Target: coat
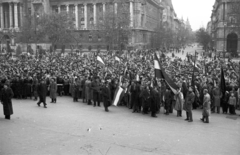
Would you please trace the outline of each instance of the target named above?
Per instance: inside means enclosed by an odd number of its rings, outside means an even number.
[[[210,112],[211,108],[210,106],[211,104],[211,99],[209,94],[205,94],[207,95],[204,95],[203,104],[203,111],[202,115],[206,117],[206,116],[210,116],[211,110]]]
[[[212,94],[213,92],[213,103],[214,101],[213,106],[220,107],[220,105],[222,94],[219,88],[214,88]]]
[[[87,80],[86,79],[85,86],[85,94],[86,100],[91,100],[92,98],[91,84],[91,81]]]
[[[150,94],[151,97],[150,110],[155,113],[156,111],[157,113],[158,108],[159,94],[159,92],[153,89],[151,89]]]
[[[80,90],[79,92],[80,85],[78,83],[74,83],[72,87],[72,97],[78,99],[80,94]]]
[[[101,88],[101,93],[103,100],[104,107],[109,107],[111,103],[110,104],[111,97],[111,93],[109,87],[105,86]]]
[[[42,83],[38,85],[37,90],[39,97],[44,98],[46,98],[47,92],[47,85],[46,84],[42,84]]]
[[[179,111],[183,109],[183,107],[184,99],[183,94],[184,93],[180,92],[174,96],[175,100],[176,100],[174,108],[176,111]]]
[[[192,110],[192,106],[195,100],[195,94],[192,92],[188,92],[185,100],[184,107],[183,109],[187,112],[190,112]]]
[[[1,91],[1,101],[3,105],[4,116],[5,115],[12,115],[13,113],[12,101],[10,100],[12,99],[14,95],[12,89],[10,88],[6,88],[8,89],[3,88]]]
[[[49,87],[50,87],[50,98],[55,99],[56,99],[57,95],[57,84],[55,83],[51,83]]]

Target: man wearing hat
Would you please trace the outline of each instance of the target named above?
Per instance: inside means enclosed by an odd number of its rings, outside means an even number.
[[[10,121],[10,115],[14,114],[13,113],[12,103],[11,99],[12,99],[14,95],[12,89],[8,86],[9,85],[5,83],[4,85],[4,89],[3,87],[1,91],[1,97],[0,95],[1,102],[3,105],[3,109],[5,117],[5,119],[9,119]]]
[[[109,111],[108,108],[110,106],[111,94],[109,86],[109,82],[107,81],[103,81],[105,80],[101,81],[104,83],[103,87],[101,89],[101,94],[103,98],[103,102],[106,113],[107,112]]]
[[[46,102],[47,88],[47,87],[46,83],[44,79],[42,79],[40,84],[38,85],[37,90],[39,97],[39,102],[37,104],[39,107],[42,102],[44,104],[44,108],[48,108],[45,106],[47,105]]]
[[[195,99],[195,94],[193,92],[193,88],[194,87],[190,86],[185,100],[185,104],[184,108],[185,106],[184,111],[185,109],[186,113],[187,118],[184,120],[191,122],[193,122],[192,113],[193,104]]]

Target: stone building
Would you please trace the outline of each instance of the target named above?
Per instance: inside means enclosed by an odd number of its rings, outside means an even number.
[[[89,34],[92,29],[92,25],[96,24],[100,19],[101,21],[107,8],[106,5],[109,4],[114,8],[117,13],[118,5],[123,0],[0,0],[1,24],[1,30],[4,34],[4,38],[9,42],[14,42],[14,38],[16,38],[17,32],[21,30],[21,24],[26,14],[30,14],[36,16],[40,16],[45,13],[62,12],[70,12],[75,15],[73,18],[75,26],[75,31],[78,33],[82,33],[83,37],[81,45],[84,50],[87,50],[91,45],[93,49],[97,49],[100,45],[102,49],[106,49],[106,45],[103,39],[99,39],[99,37]],[[160,0],[127,0],[127,4],[129,5],[129,10],[131,22],[130,23],[131,31],[132,33],[129,39],[129,47],[138,48],[142,48],[149,47],[151,35],[154,30],[162,21],[162,13],[163,7]],[[18,42],[16,39],[16,43],[11,43],[12,49]],[[71,46],[71,44],[65,46],[68,50]],[[60,48],[60,44],[59,46],[56,48]]]
[[[227,52],[227,53],[235,55],[240,52],[240,35],[239,33],[240,25],[235,22],[237,22],[235,19],[236,15],[233,11],[232,9],[232,5],[235,5],[240,2],[239,0],[216,0],[214,5],[213,8],[211,18],[211,29],[212,29],[211,33],[213,44],[213,48],[219,53],[223,53]]]

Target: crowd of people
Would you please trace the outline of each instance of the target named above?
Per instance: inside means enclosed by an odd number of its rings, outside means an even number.
[[[47,108],[46,98],[49,94],[52,103],[57,103],[57,96],[72,96],[73,102],[77,102],[81,99],[83,103],[95,106],[101,106],[101,101],[107,113],[108,108],[116,98],[116,96],[119,86],[124,90],[121,95],[118,101],[118,105],[128,107],[134,113],[140,113],[147,114],[150,112],[152,117],[156,117],[162,106],[166,115],[173,113],[173,109],[177,111],[177,117],[182,117],[182,110],[186,111],[186,121],[193,122],[192,109],[203,108],[203,117],[201,120],[206,123],[209,123],[209,117],[211,113],[228,113],[234,115],[236,114],[235,109],[239,109],[240,97],[238,70],[240,65],[231,61],[227,61],[207,56],[190,54],[184,59],[174,56],[179,52],[185,55],[184,48],[168,57],[167,51],[149,50],[118,52],[99,52],[71,54],[47,53],[40,59],[29,55],[23,55],[16,59],[9,59],[1,58],[0,68],[1,70],[0,76],[1,100],[4,106],[4,112],[6,119],[10,119],[10,115],[13,113],[12,106],[7,104],[11,102],[11,98],[22,99],[32,99],[37,101],[39,97],[38,106],[42,103]],[[158,55],[162,68],[177,85],[177,91],[173,92],[172,88],[166,83],[164,79],[155,78],[154,57],[155,52]],[[222,74],[224,74],[225,86],[224,91],[221,86],[222,82]],[[101,57],[104,62],[99,62],[96,58],[97,56]],[[192,81],[194,71],[194,82]]]

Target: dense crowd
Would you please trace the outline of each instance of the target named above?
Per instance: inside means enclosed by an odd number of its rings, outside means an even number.
[[[184,53],[184,49],[178,51],[170,56],[166,56],[166,51],[162,52],[155,50],[127,51],[123,52],[101,52],[66,54],[46,53],[41,59],[28,55],[23,55],[17,59],[8,59],[2,58],[0,65],[1,72],[0,77],[0,88],[7,87],[11,87],[13,98],[20,99],[25,99],[29,98],[35,100],[39,99],[38,106],[42,101],[46,109],[46,96],[50,95],[53,104],[57,102],[57,96],[71,96],[74,102],[78,102],[79,99],[90,105],[97,106],[102,102],[106,111],[116,97],[119,86],[124,90],[121,94],[118,105],[126,106],[131,109],[133,113],[138,112],[145,114],[151,112],[151,116],[155,117],[163,106],[166,114],[173,113],[174,108],[177,112],[177,116],[182,117],[182,110],[186,111],[187,120],[192,123],[192,109],[200,108],[203,109],[203,121],[209,122],[208,118],[211,112],[215,112],[220,113],[220,107],[223,113],[235,114],[235,108],[239,108],[240,97],[238,76],[239,64],[228,60],[227,62],[218,58],[212,58],[206,55],[199,54],[195,55],[187,54],[187,58],[183,60],[174,54],[181,52]],[[176,92],[173,92],[172,88],[162,79],[155,78],[154,61],[154,53],[156,53],[160,61],[162,68],[175,83],[178,87]],[[221,89],[221,69],[223,69],[225,84],[225,89]],[[105,64],[100,63],[95,57],[100,56]],[[3,103],[5,92],[1,90],[1,100]],[[194,71],[194,83],[191,77]],[[11,99],[11,93],[9,92],[9,96]]]

